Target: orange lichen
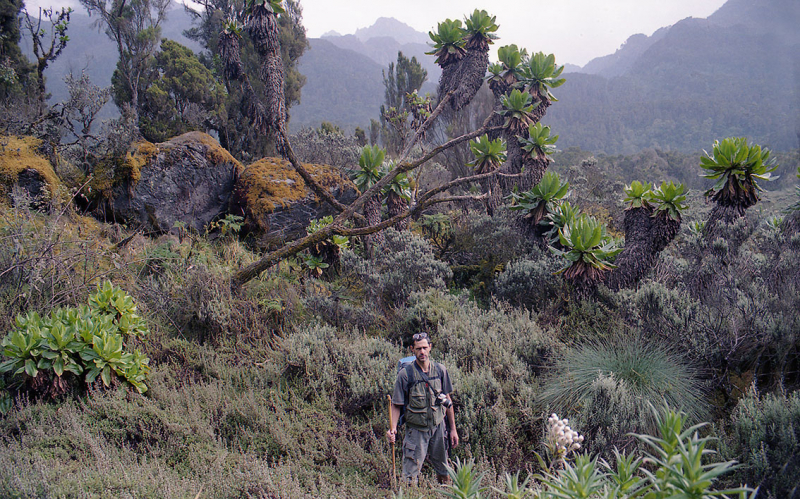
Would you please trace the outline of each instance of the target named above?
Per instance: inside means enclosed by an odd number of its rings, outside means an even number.
[[[19,137],[15,136],[0,136],[0,189],[7,193],[11,186],[17,182],[19,174],[28,169],[36,170],[44,180],[51,194],[55,194],[55,189],[60,182],[52,166],[48,160],[39,154],[37,150],[41,143],[39,139],[28,136]]]
[[[273,212],[277,206],[284,207],[293,202],[306,198],[318,201],[317,197],[307,188],[306,184],[302,178],[287,161],[280,158],[264,158],[244,168],[240,181],[244,187],[247,207],[252,214],[256,216]],[[335,167],[326,165],[302,164],[314,180],[324,187],[333,187],[339,185],[346,181]]]

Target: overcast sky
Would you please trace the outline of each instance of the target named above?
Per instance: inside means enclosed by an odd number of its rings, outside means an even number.
[[[447,18],[462,19],[475,8],[484,9],[497,18],[499,39],[496,46],[514,43],[533,52],[542,51],[555,54],[558,62],[583,65],[593,58],[613,53],[631,35],[638,33],[649,35],[659,28],[673,24],[687,17],[706,18],[718,9],[726,0],[502,0],[467,2],[460,0],[301,0],[304,22],[309,37],[318,37],[331,30],[344,34],[352,34],[356,29],[372,25],[378,17],[393,17],[424,33],[436,28],[437,23]]]
[[[726,0],[502,0],[467,2],[460,0],[301,0],[304,22],[309,37],[314,38],[332,30],[342,34],[353,34],[356,29],[370,26],[380,17],[392,17],[424,33],[436,28],[437,23],[449,17],[461,19],[476,8],[484,9],[496,17],[500,28],[497,46],[514,43],[532,52],[541,51],[555,54],[558,62],[583,65],[593,58],[613,53],[631,34],[642,33],[649,35],[659,28],[673,24],[687,17],[706,18],[720,7]],[[32,13],[38,6],[70,5],[80,11],[77,0],[26,0],[26,4]]]

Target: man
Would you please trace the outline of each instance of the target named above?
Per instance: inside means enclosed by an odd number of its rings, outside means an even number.
[[[455,426],[454,411],[451,398],[452,386],[447,370],[441,364],[430,361],[430,354],[432,345],[426,332],[413,335],[410,349],[415,358],[411,367],[402,369],[398,372],[392,397],[390,425],[387,437],[391,443],[395,443],[398,420],[404,406],[406,430],[403,442],[403,460],[402,469],[403,479],[409,482],[415,482],[421,470],[426,455],[436,472],[439,483],[446,483],[448,478],[446,467],[447,453],[445,438],[445,414],[449,430],[450,445],[455,448],[460,441]]]

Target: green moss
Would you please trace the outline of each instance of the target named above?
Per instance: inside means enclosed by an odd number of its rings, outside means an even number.
[[[271,157],[262,159],[250,165],[242,172],[240,184],[244,189],[248,208],[253,215],[258,216],[271,213],[279,206],[284,207],[291,203],[308,197],[317,201],[317,197],[307,187],[303,179],[285,159]],[[335,167],[325,165],[303,164],[307,171],[320,185],[326,188],[341,185],[343,178]]]
[[[51,194],[55,194],[55,190],[60,182],[50,162],[38,153],[38,148],[42,141],[34,137],[26,136],[21,137],[15,136],[0,136],[0,194],[7,194],[12,186],[17,182],[20,173],[27,169],[33,169],[37,171],[46,183]]]

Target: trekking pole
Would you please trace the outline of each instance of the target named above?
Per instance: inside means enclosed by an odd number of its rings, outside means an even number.
[[[395,490],[397,486],[396,472],[395,451],[395,442],[391,442],[392,454],[392,486]],[[390,426],[390,431],[393,423],[392,418],[392,404],[391,395],[387,395],[388,401],[389,418]],[[395,438],[396,440],[396,433]]]

